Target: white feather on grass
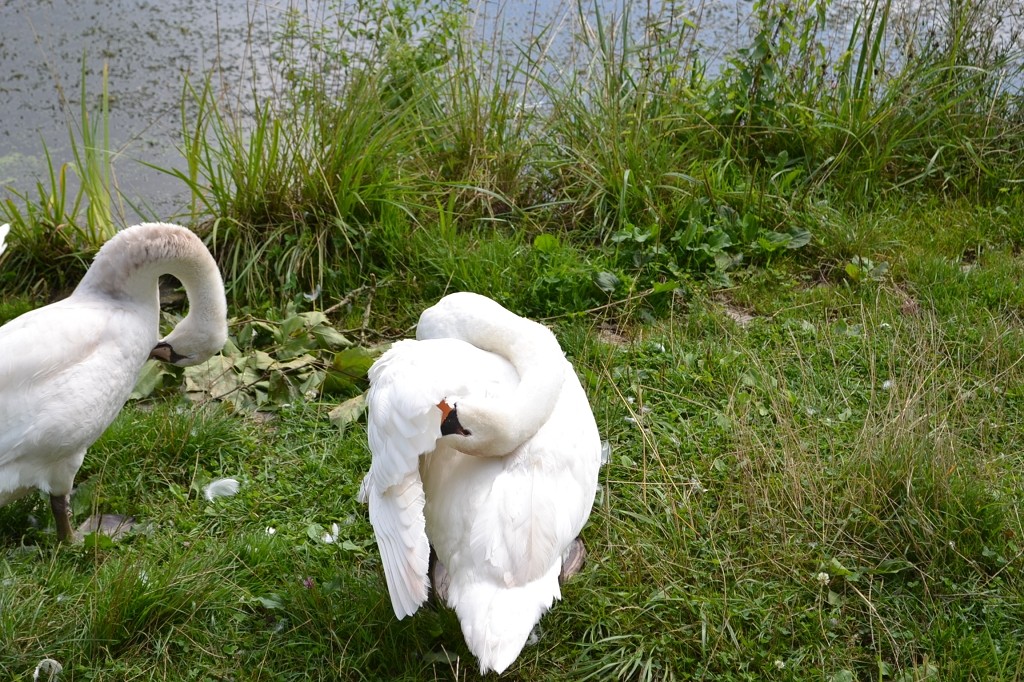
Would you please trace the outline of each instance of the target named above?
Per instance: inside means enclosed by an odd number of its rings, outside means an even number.
[[[38,682],[42,680],[46,682],[55,682],[63,669],[62,665],[57,661],[51,658],[44,658],[36,667],[33,674],[33,682]]]
[[[212,481],[203,488],[203,492],[206,499],[212,502],[217,498],[234,496],[239,491],[240,485],[236,479],[232,478],[220,478]]]

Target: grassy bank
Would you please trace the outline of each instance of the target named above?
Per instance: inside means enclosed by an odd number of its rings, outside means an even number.
[[[356,36],[346,21],[313,26],[296,14],[280,33],[286,87],[242,125],[202,82],[185,88],[182,178],[194,192],[193,225],[207,237],[231,285],[233,350],[208,374],[147,375],[148,382],[88,456],[78,477],[76,520],[98,510],[133,514],[142,526],[119,543],[56,546],[42,499],[0,508],[0,677],[25,678],[45,656],[62,662],[65,680],[477,679],[453,614],[433,607],[402,623],[391,612],[370,525],[354,494],[370,460],[362,424],[330,410],[363,390],[361,376],[380,344],[407,334],[420,310],[448,290],[472,289],[550,323],[580,374],[611,452],[585,539],[590,559],[507,676],[512,679],[917,680],[1024,679],[1024,440],[1022,143],[1021,56],[997,51],[994,37],[966,13],[931,36],[902,33],[881,3],[868,10],[839,55],[819,48],[825,14],[764,2],[749,47],[714,71],[688,48],[691,26],[666,18],[640,40],[602,15],[573,44],[580,68],[567,69],[540,40],[512,58],[473,44],[456,21],[462,6],[408,6],[423,13],[376,15],[377,33]],[[3,205],[14,230],[0,265],[0,319],[7,320],[74,281],[92,248],[85,214],[55,208],[56,179],[37,202],[14,198]],[[206,501],[201,488],[222,475],[243,482],[236,497]],[[355,37],[367,49],[358,56],[339,47]]]

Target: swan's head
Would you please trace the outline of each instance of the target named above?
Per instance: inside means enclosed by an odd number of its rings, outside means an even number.
[[[453,397],[447,397],[436,405],[441,412],[440,437],[450,446],[465,454],[481,457],[498,457],[510,454],[526,442],[533,434],[522,429],[512,417],[512,413],[501,408],[500,404],[489,400],[463,400]]]
[[[173,331],[153,348],[149,357],[182,367],[200,364],[222,350],[227,340],[227,328],[226,317],[215,323],[197,323],[197,319],[189,315],[176,326]]]

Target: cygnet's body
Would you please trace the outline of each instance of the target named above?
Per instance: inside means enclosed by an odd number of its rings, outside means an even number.
[[[180,365],[198,364],[220,350],[227,337],[226,304],[222,279],[213,258],[200,239],[184,227],[155,223],[137,225],[121,231],[104,244],[83,279],[68,298],[29,312],[0,327],[0,506],[37,488],[50,494],[59,537],[69,541],[72,536],[67,510],[67,498],[86,451],[113,421],[130,395],[145,361],[151,356]],[[159,340],[159,304],[158,281],[161,274],[172,274],[182,282],[189,299],[189,313],[163,341]]]

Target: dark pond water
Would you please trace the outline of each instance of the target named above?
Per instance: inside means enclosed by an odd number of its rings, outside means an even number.
[[[180,167],[181,95],[186,76],[196,81],[212,69],[226,98],[253,91],[241,86],[260,73],[257,89],[272,88],[273,37],[290,7],[315,17],[324,13],[324,0],[0,0],[0,188],[32,192],[37,178],[47,174],[46,149],[56,167],[73,160],[68,133],[69,122],[80,120],[83,59],[88,108],[94,112],[99,106],[103,67],[108,69],[111,144],[116,153],[113,166],[118,187],[129,203],[125,220],[134,221],[138,216],[169,219],[185,210],[182,184],[145,166],[143,162],[166,168]],[[678,20],[690,20],[700,29],[693,37],[695,48],[714,65],[749,37],[752,3],[747,0],[634,0],[631,12],[635,30],[642,30],[644,14],[670,13]],[[579,29],[575,2],[563,0],[481,0],[474,5],[478,29],[486,39],[502,39],[509,47],[544,29],[555,41]],[[1005,40],[1017,40],[1024,6],[1019,0],[1005,0],[1004,10],[991,19]],[[845,44],[851,13],[862,0],[848,0],[832,4],[834,33],[828,38],[834,50]],[[905,16],[941,22],[941,9],[950,2],[905,0],[899,6]],[[622,0],[588,0],[583,6],[600,8],[605,18],[622,14]]]
[[[196,77],[216,68],[228,92],[254,71],[265,72],[270,55],[265,51],[273,27],[281,20],[280,4],[247,0],[2,0],[0,10],[0,185],[24,192],[34,188],[34,177],[47,173],[46,149],[55,165],[74,160],[69,140],[69,121],[79,121],[84,58],[88,109],[98,111],[104,64],[108,68],[110,146],[117,152],[113,166],[119,188],[143,215],[168,218],[181,209],[182,184],[143,165],[141,161],[168,168],[182,166],[178,145],[181,137],[180,101],[186,75]]]

